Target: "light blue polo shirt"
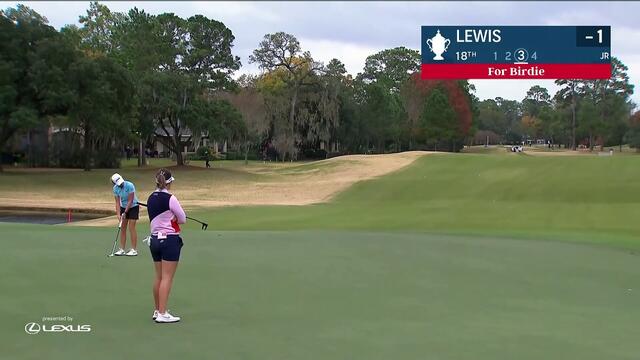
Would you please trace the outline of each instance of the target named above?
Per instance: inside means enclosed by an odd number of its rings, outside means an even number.
[[[134,193],[134,198],[131,206],[134,207],[138,205],[138,200],[135,194],[135,187],[133,183],[126,180],[122,188],[114,184],[113,191],[114,195],[120,197],[121,207],[126,209],[129,194]]]

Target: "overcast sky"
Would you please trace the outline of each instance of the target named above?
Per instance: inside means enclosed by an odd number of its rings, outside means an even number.
[[[396,2],[131,2],[106,2],[111,11],[125,11],[137,7],[153,14],[172,12],[182,17],[200,14],[221,21],[232,30],[235,37],[234,53],[242,58],[242,72],[258,72],[256,65],[248,63],[248,57],[265,34],[280,31],[291,33],[299,39],[304,50],[309,50],[315,59],[326,62],[335,57],[345,63],[348,72],[355,75],[363,69],[365,57],[384,49],[400,46],[420,50],[420,25],[612,25],[612,54],[629,66],[629,74],[635,87],[634,102],[640,104],[640,6],[638,2]],[[524,98],[527,89],[536,83],[546,87],[553,93],[557,90],[552,80],[531,81],[517,80],[473,80],[480,99],[499,97],[517,100]],[[85,14],[90,2],[22,2],[47,18],[52,26],[59,28],[66,24],[77,24],[79,15]],[[16,2],[0,1],[0,9],[15,6]]]

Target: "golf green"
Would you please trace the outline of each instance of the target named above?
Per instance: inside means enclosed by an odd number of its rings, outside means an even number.
[[[152,310],[151,284],[153,273],[149,252],[143,247],[138,258],[106,258],[114,234],[113,229],[1,224],[4,257],[1,284],[3,359],[143,359],[147,358],[166,359],[474,359],[636,359],[639,352],[640,280],[637,275],[638,256],[629,250],[561,242],[402,233],[331,231],[236,232],[200,231],[194,226],[185,231],[185,246],[169,307],[184,318],[180,324],[155,325],[150,318]],[[27,334],[23,327],[30,322],[54,324],[41,319],[46,316],[71,316],[74,320],[60,324],[91,325],[91,333],[49,333]]]

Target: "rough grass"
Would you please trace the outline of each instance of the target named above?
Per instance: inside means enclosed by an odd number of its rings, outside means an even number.
[[[121,169],[96,169],[89,172],[72,169],[9,169],[0,175],[0,199],[9,199],[13,202],[19,203],[19,199],[23,198],[29,200],[40,199],[51,207],[57,203],[64,203],[61,207],[67,206],[71,202],[75,202],[80,208],[84,204],[98,208],[104,208],[105,204],[111,205],[113,201],[110,191],[111,187],[110,177],[115,171],[124,175],[125,179],[133,181],[139,194],[149,194],[155,187],[155,174],[158,168],[167,166],[169,163],[164,159],[152,159],[150,166],[143,168],[134,167],[132,160]],[[241,161],[219,161],[210,169],[206,169],[198,164],[181,167],[168,167],[176,172],[176,178],[180,180],[181,188],[184,192],[184,198],[189,198],[188,194],[193,193],[196,198],[201,195],[202,191],[212,191],[221,185],[249,183],[258,181],[265,182],[273,181],[275,175],[271,168],[280,168],[291,164],[265,164],[253,162],[246,166]]]
[[[210,170],[194,165],[170,168],[177,181],[172,190],[187,208],[241,205],[302,205],[327,201],[357,181],[387,174],[405,166],[426,153],[418,152],[370,156],[357,155],[307,163],[290,163],[226,161],[215,162]],[[0,178],[4,180],[0,186],[0,202],[30,208],[92,209],[105,210],[113,209],[113,200],[109,178],[116,170],[127,179],[135,182],[138,197],[143,200],[155,187],[154,175],[157,168],[165,163],[167,159],[151,159],[151,166],[144,168],[133,168],[126,164],[124,168],[115,170],[97,170],[87,173],[75,170],[55,169],[12,169]]]

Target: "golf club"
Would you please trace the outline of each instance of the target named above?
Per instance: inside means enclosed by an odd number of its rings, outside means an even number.
[[[124,214],[122,214],[119,222],[118,227],[117,233],[113,244],[112,251],[107,257],[112,257],[114,256],[115,250],[119,236],[121,229],[122,221],[124,217]]]
[[[207,230],[208,226],[208,224],[199,220],[193,218],[188,216],[186,216],[187,219],[200,223],[202,226],[202,231]],[[138,205],[145,207],[147,207],[147,204],[139,202],[138,201]]]

